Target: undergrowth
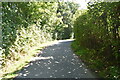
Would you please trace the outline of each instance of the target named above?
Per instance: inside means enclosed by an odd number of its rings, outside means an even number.
[[[46,33],[44,30],[40,30],[37,26],[33,25],[32,25],[27,28],[21,28],[21,29],[17,31],[17,37],[13,45],[9,47],[9,53],[11,53],[7,55],[9,56],[5,56],[4,54],[0,57],[3,59],[1,59],[0,74],[1,72],[0,76],[3,77],[1,76],[9,77],[9,74],[13,73],[15,71],[20,69],[29,62],[30,59],[34,54],[40,52],[36,49],[42,49],[42,47],[45,47],[41,45],[46,42],[52,41],[52,38],[50,33]],[[3,54],[4,52],[4,51],[3,49]]]
[[[111,64],[111,62],[106,61],[104,57],[104,56],[101,55],[101,56],[97,54],[98,52],[92,49],[84,48],[80,46],[79,47],[76,41],[74,41],[71,46],[72,46],[72,48],[76,55],[78,55],[81,60],[86,64],[89,69],[97,74],[98,78],[103,78],[107,80],[112,79],[112,80],[116,80],[120,77],[119,73],[120,75],[119,68],[120,67],[118,67],[113,64]]]

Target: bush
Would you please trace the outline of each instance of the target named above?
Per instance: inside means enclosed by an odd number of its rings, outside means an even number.
[[[119,7],[119,2],[107,3],[103,2],[99,3],[89,4],[88,9],[88,11],[79,16],[76,20],[74,24],[74,28],[75,38],[76,40],[74,44],[77,46],[75,50],[79,51],[76,53],[79,54],[82,58],[84,60],[91,65],[88,67],[91,67],[97,70],[100,74],[104,74],[104,77],[107,78],[116,78],[120,77],[119,73],[117,72],[120,72],[118,68],[120,63],[119,61],[120,57],[119,51],[120,47],[120,43],[119,24],[118,26],[119,22],[118,16],[115,16],[119,14],[120,14],[118,9]],[[114,64],[114,69],[112,69],[112,72],[110,67],[112,67]],[[83,52],[86,51],[87,49],[87,52]],[[108,69],[109,67],[110,69]],[[107,73],[108,72],[110,73]]]

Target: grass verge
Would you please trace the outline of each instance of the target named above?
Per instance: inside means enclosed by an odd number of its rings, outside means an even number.
[[[57,42],[56,40],[54,41],[47,42],[45,43],[39,45],[41,46],[32,47],[31,50],[30,50],[26,53],[31,53],[26,55],[25,55],[20,58],[19,60],[15,61],[9,60],[8,58],[7,63],[9,66],[6,66],[6,65],[2,68],[0,74],[1,72],[0,76],[2,80],[3,77],[4,79],[13,78],[17,76],[18,75],[17,72],[23,68],[23,67],[29,63],[31,58],[32,58],[36,55],[40,53],[41,50],[47,46],[51,45]]]
[[[72,48],[76,55],[77,54],[80,58],[86,65],[90,70],[96,73],[99,78],[104,78],[106,80],[118,80],[120,78],[120,74],[119,76],[120,72],[118,71],[120,71],[118,67],[115,65],[110,62],[112,61],[106,61],[106,59],[104,58],[105,57],[97,53],[98,52],[93,49],[90,49],[84,48],[78,45],[76,45],[78,44],[74,41],[71,46],[72,46]]]

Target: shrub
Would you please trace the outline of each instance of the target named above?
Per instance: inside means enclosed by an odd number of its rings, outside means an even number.
[[[74,24],[74,31],[76,40],[74,44],[76,44],[77,48],[76,50],[80,50],[77,53],[81,56],[89,63],[94,63],[90,65],[93,68],[97,69],[99,73],[103,73],[105,78],[116,78],[120,77],[119,73],[117,72],[120,72],[118,68],[120,63],[119,61],[120,57],[119,51],[120,47],[120,39],[119,28],[120,26],[117,24],[119,24],[119,20],[117,15],[120,14],[118,9],[120,4],[119,2],[115,2],[111,3],[102,2],[100,3],[89,4],[88,9],[88,11],[79,16],[76,20]],[[88,49],[87,53],[82,53],[80,52],[85,52],[83,51]],[[114,69],[112,69],[109,67],[112,67],[112,65],[114,65]],[[109,73],[106,72],[108,71]],[[82,51],[80,51],[81,49]],[[84,50],[83,49],[84,47]]]

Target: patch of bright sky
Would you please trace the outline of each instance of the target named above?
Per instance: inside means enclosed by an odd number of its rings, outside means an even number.
[[[64,0],[65,2],[68,1],[78,3],[80,5],[79,9],[87,9],[87,3],[91,0]]]

